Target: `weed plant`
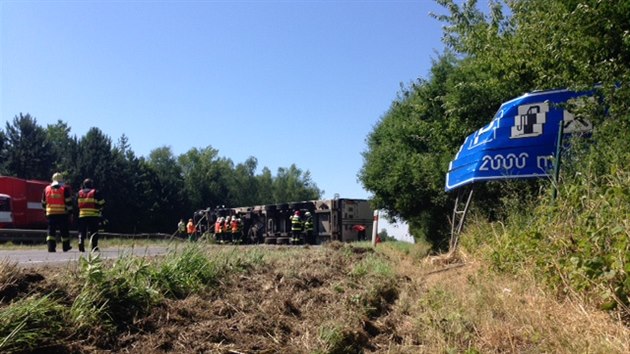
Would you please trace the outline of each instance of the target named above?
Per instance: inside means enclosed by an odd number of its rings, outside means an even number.
[[[215,282],[220,273],[221,268],[219,264],[222,261],[216,258],[211,260],[203,252],[201,248],[196,245],[189,245],[182,251],[173,251],[157,266],[151,272],[151,277],[162,293],[171,298],[183,298],[194,292],[200,291],[203,287],[210,286]]]
[[[79,280],[82,285],[81,289],[70,309],[70,317],[79,333],[98,331],[102,330],[109,333],[125,328],[139,316],[146,314],[151,308],[161,300],[161,294],[153,285],[150,275],[151,264],[145,259],[124,255],[111,265],[105,263],[100,257],[98,253],[91,253],[86,257],[81,257],[79,261]]]
[[[415,243],[411,243],[399,241],[389,241],[384,243],[389,247],[402,254],[409,257],[414,263],[418,263],[430,254],[432,248],[431,244],[422,239],[417,239]],[[377,247],[377,250],[379,250],[383,247]]]
[[[67,334],[64,313],[64,307],[57,301],[48,296],[31,296],[26,298],[19,300],[0,310],[0,352],[5,353],[18,352],[40,348],[49,348],[59,344],[60,340]]]
[[[363,349],[361,345],[360,346],[361,340],[355,337],[357,336],[356,332],[346,326],[341,325],[337,323],[324,323],[318,329],[318,335],[320,339],[325,345],[323,349],[314,353],[319,354],[341,354],[362,353]]]
[[[358,306],[362,309],[362,313],[368,317],[372,317],[379,316],[382,312],[386,310],[387,306],[395,300],[398,294],[398,289],[396,285],[396,275],[392,268],[390,263],[381,255],[377,254],[369,254],[354,265],[349,274],[356,282],[361,284],[364,290],[350,299],[351,303]]]

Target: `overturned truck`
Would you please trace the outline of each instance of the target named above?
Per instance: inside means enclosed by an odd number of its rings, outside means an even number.
[[[335,199],[316,200],[276,204],[272,204],[230,208],[222,207],[209,208],[195,212],[194,219],[198,232],[209,235],[214,235],[214,225],[220,217],[240,218],[239,243],[255,244],[259,243],[274,244],[289,244],[291,237],[291,224],[290,217],[298,210],[303,217],[308,211],[311,215],[313,223],[313,239],[305,241],[312,244],[319,244],[335,240],[343,242],[349,242],[363,239],[372,233],[373,211],[367,200],[337,198]]]

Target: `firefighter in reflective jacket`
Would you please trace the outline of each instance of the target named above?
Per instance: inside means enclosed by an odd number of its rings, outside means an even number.
[[[186,224],[183,219],[180,219],[179,223],[177,225],[177,234],[183,239],[186,234]]]
[[[231,242],[231,226],[232,218],[231,216],[227,216],[223,224],[223,243],[227,243]]]
[[[196,228],[192,218],[188,221],[186,228],[187,228],[188,240],[191,241],[196,241]]]
[[[215,223],[214,231],[215,235],[215,240],[218,242],[222,242],[223,224],[223,217],[218,217],[216,222]]]
[[[315,244],[315,241],[313,236],[313,232],[314,226],[313,219],[311,213],[307,211],[305,214],[306,218],[304,222],[304,227],[306,235],[306,243],[311,244]]]
[[[291,240],[290,240],[292,244],[301,244],[302,222],[300,215],[300,211],[295,211],[294,215],[290,217],[291,225],[292,236]]]
[[[78,226],[78,233],[79,251],[84,253],[86,240],[91,240],[91,251],[98,251],[99,228],[99,224],[101,217],[101,213],[105,203],[100,191],[94,188],[94,184],[91,178],[86,178],[83,182],[81,189],[78,193],[77,199],[79,211]]]
[[[235,243],[241,243],[241,236],[240,219],[233,216],[231,222],[230,226],[232,237],[232,242]]]
[[[69,224],[69,217],[72,211],[72,200],[70,187],[64,185],[62,173],[53,173],[52,179],[52,183],[45,188],[42,197],[42,207],[44,208],[48,222],[47,240],[48,252],[56,252],[56,233],[58,229],[61,236],[63,251],[66,252],[72,248],[70,245]]]

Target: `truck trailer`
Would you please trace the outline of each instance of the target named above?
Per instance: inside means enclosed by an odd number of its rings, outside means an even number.
[[[331,241],[349,242],[358,240],[363,236],[372,234],[373,210],[368,201],[363,199],[334,198],[336,199],[314,200],[288,203],[260,205],[230,208],[222,207],[209,208],[195,212],[194,217],[198,232],[213,234],[214,224],[219,217],[235,217],[241,220],[242,241],[246,243],[289,244],[291,236],[291,224],[289,217],[299,210],[303,219],[307,211],[312,215],[314,227],[313,234],[315,238],[308,243],[319,244]]]

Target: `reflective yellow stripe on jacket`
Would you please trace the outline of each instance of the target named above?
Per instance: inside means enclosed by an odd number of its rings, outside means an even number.
[[[311,218],[309,218],[305,221],[304,226],[306,231],[312,231],[314,227],[314,226],[313,222]]]
[[[302,222],[299,216],[292,216],[291,219],[291,230],[294,231],[301,231],[302,229]]]
[[[79,217],[100,217],[100,209],[98,206],[102,203],[96,200],[95,197],[96,190],[92,189],[86,192],[85,188],[84,190],[79,191],[78,199],[79,211]]]
[[[45,195],[46,215],[59,215],[66,214],[66,207],[64,195],[64,187],[54,188],[48,186],[45,190]]]

